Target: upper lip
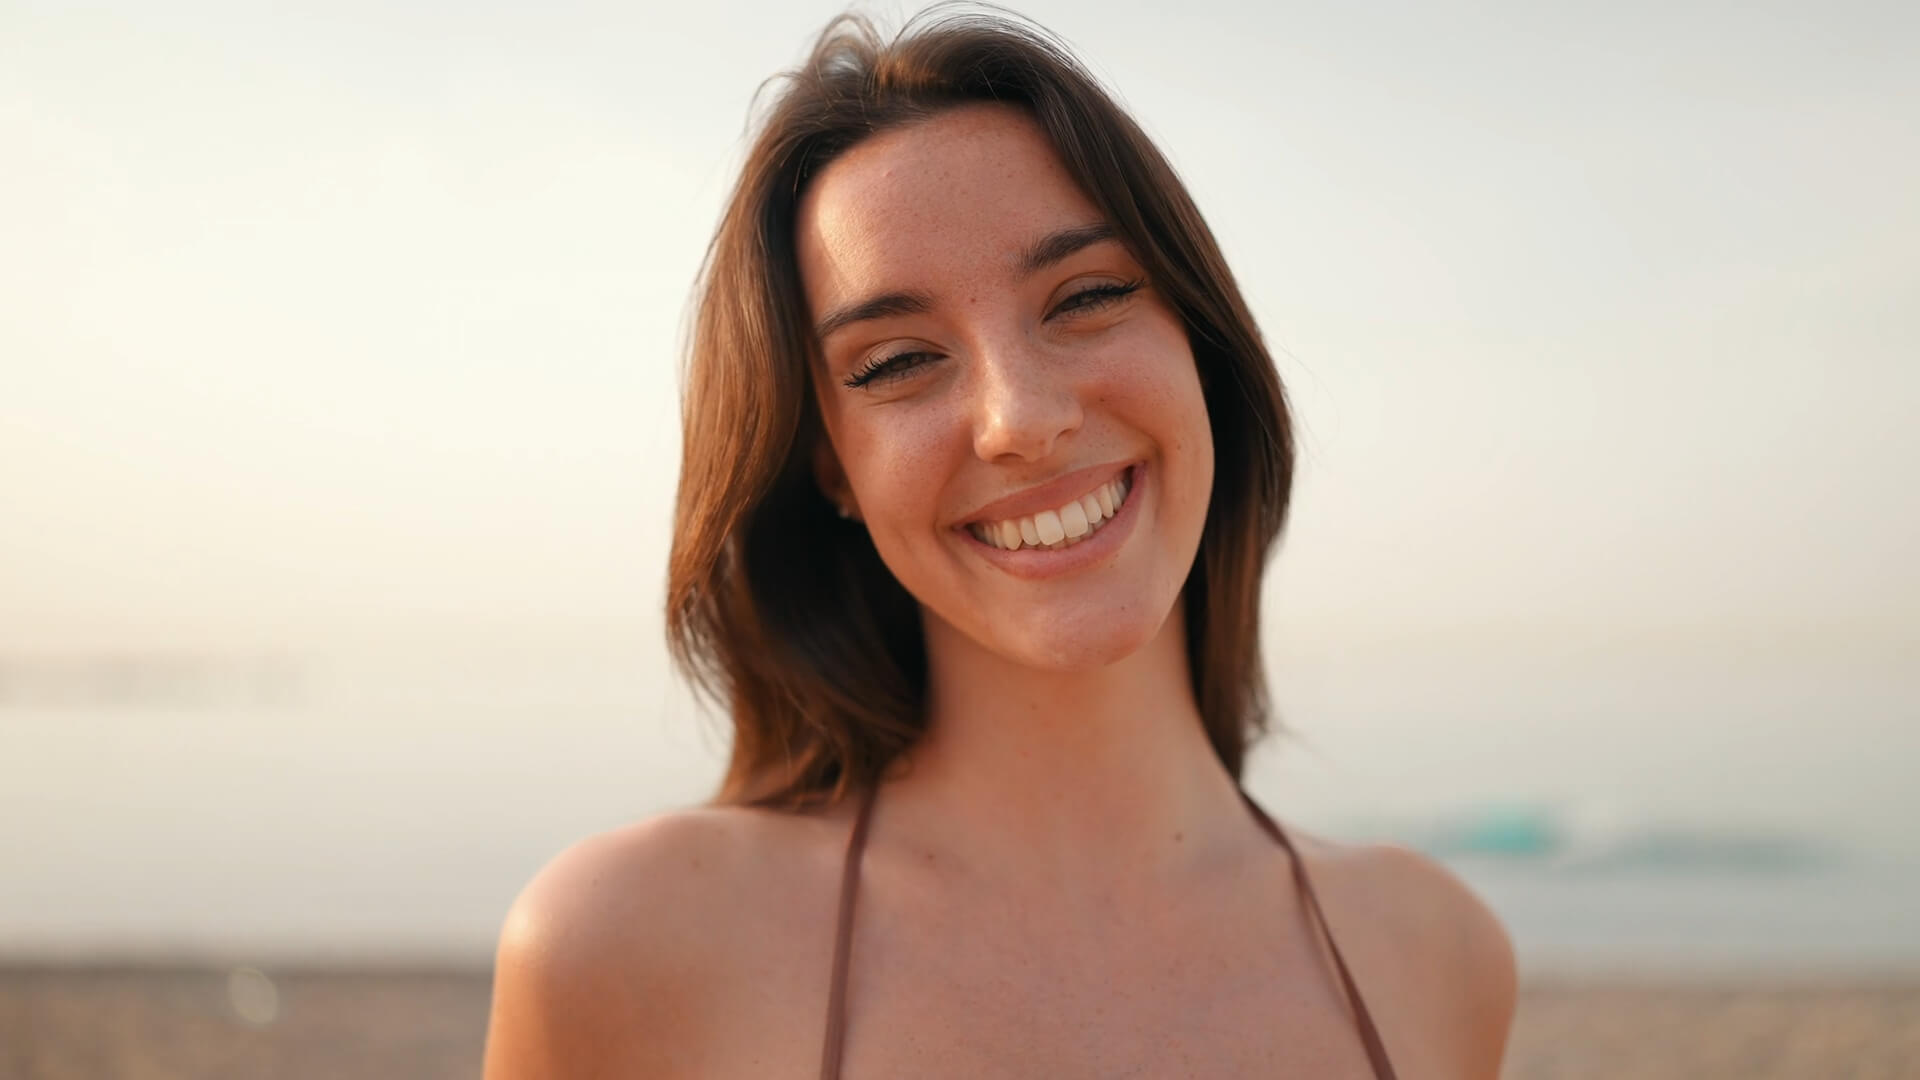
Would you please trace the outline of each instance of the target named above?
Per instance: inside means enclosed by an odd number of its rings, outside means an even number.
[[[964,518],[962,524],[998,521],[1032,516],[1042,511],[1057,510],[1071,500],[1093,491],[1099,484],[1116,478],[1133,463],[1128,460],[1085,467],[1068,472],[1042,484],[1028,488],[979,507]]]

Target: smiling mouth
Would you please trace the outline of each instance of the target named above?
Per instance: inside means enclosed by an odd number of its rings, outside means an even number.
[[[1117,514],[1127,499],[1133,483],[1133,471],[1130,467],[1114,479],[1097,485],[1094,489],[1059,507],[1029,516],[990,522],[971,523],[965,527],[977,539],[991,546],[1005,550],[1041,549],[1056,550],[1072,546],[1090,537]]]

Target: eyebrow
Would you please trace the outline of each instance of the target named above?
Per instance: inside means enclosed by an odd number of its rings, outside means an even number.
[[[932,298],[924,292],[903,291],[888,293],[839,307],[831,311],[820,320],[815,328],[816,338],[821,340],[853,323],[903,315],[928,313],[933,307]]]
[[[1048,235],[1028,247],[1017,262],[1017,270],[1022,277],[1030,276],[1055,264],[1090,246],[1103,242],[1117,239],[1117,233],[1113,226],[1105,221],[1064,229]]]

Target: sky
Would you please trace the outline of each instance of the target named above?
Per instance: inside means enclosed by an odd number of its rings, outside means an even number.
[[[1071,42],[1169,154],[1220,239],[1289,386],[1302,446],[1293,517],[1266,587],[1266,635],[1280,700],[1344,775],[1299,780],[1329,793],[1365,769],[1373,792],[1648,791],[1761,813],[1791,798],[1857,824],[1915,811],[1906,779],[1920,750],[1920,500],[1913,496],[1920,397],[1920,13],[1907,4],[1166,4],[1050,2],[1020,8]],[[840,8],[829,4],[14,4],[0,8],[0,653],[16,663],[108,653],[369,658],[398,667],[443,656],[602,657],[660,683],[669,679],[658,617],[678,451],[678,374],[689,291],[739,158],[755,94]],[[609,735],[634,754],[690,753],[695,736]],[[1666,747],[1658,762],[1620,755],[1623,743]]]
[[[416,6],[90,5],[27,5],[3,17],[0,289],[0,643],[10,648],[304,648],[445,635],[587,637],[654,619],[677,453],[677,372],[687,298],[761,79],[795,61],[834,6]],[[1609,635],[1833,635],[1910,645],[1920,598],[1920,502],[1908,496],[1920,322],[1920,78],[1901,50],[1916,19],[1902,8],[1624,5],[1585,13],[1451,5],[1273,7],[1047,4],[1028,11],[1076,45],[1168,150],[1225,246],[1293,393],[1304,447],[1296,514],[1272,581],[1276,625],[1307,638],[1600,627]]]

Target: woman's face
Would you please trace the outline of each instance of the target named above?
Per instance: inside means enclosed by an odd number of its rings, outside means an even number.
[[[1119,660],[1155,636],[1179,596],[1198,548],[1212,483],[1213,457],[1208,418],[1185,328],[1102,215],[1072,181],[1039,128],[1023,111],[975,104],[867,139],[836,159],[814,182],[801,203],[796,235],[801,276],[823,357],[813,381],[830,442],[815,458],[823,491],[862,519],[886,565],[923,607],[931,648],[958,634],[1003,657],[1039,668],[1082,670]]]

